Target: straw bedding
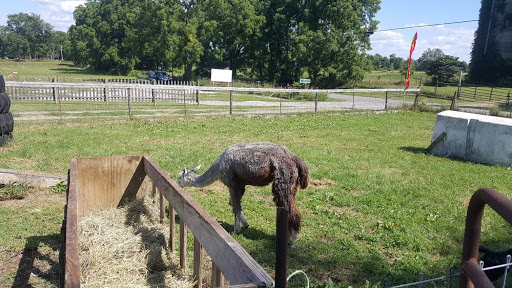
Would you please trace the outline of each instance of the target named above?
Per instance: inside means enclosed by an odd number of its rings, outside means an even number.
[[[192,287],[193,283],[189,281],[182,275],[177,257],[168,250],[167,245],[169,237],[169,231],[167,227],[159,223],[159,212],[157,207],[152,204],[149,196],[132,202],[124,208],[105,210],[84,218],[80,221],[78,229],[79,235],[79,250],[81,281],[82,287],[175,287],[179,288]]]

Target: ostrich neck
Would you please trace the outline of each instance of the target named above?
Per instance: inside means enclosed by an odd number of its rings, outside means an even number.
[[[216,181],[219,177],[219,172],[217,168],[216,170],[217,163],[214,163],[207,171],[200,175],[196,176],[192,184],[195,187],[204,187],[209,185]]]

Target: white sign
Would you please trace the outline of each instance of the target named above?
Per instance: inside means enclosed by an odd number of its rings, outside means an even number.
[[[232,81],[232,70],[231,70],[211,69],[211,81],[216,82],[226,82],[231,83]]]

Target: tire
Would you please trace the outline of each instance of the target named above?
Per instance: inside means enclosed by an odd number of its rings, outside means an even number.
[[[13,118],[11,113],[6,113],[8,114],[0,114],[0,135],[4,135],[9,134],[13,132],[14,124]]]
[[[13,132],[14,124],[14,120],[12,115],[10,112],[6,114],[4,114],[6,119],[6,128],[7,126],[6,134],[11,134]],[[11,137],[12,139],[12,134]]]
[[[0,93],[5,93],[5,82],[3,77],[0,73]]]
[[[9,96],[5,93],[0,93],[0,114],[4,114],[9,112],[11,103]]]

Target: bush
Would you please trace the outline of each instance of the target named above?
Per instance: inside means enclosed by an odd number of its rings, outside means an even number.
[[[489,115],[491,116],[495,116],[499,117],[501,112],[501,109],[499,107],[495,106],[489,109]]]

